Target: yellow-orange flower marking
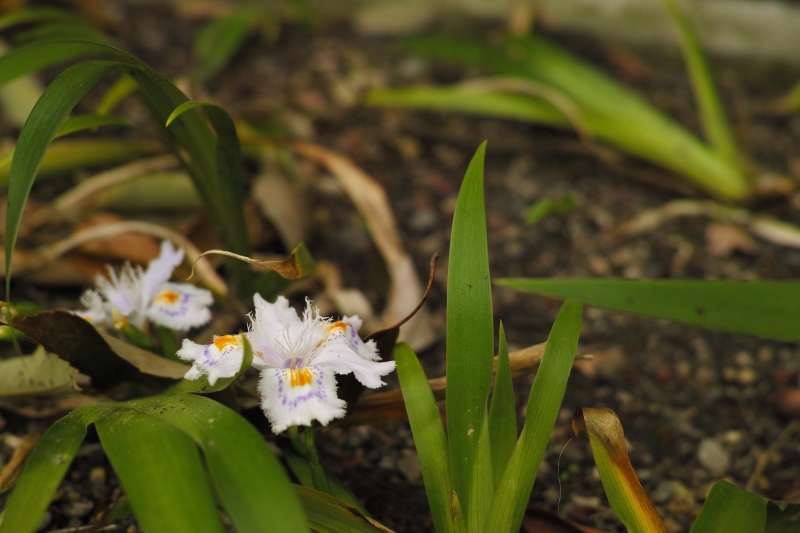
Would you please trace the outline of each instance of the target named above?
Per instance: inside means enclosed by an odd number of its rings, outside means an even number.
[[[306,368],[302,368],[300,369],[293,369],[289,370],[290,376],[290,384],[292,388],[300,387],[311,384],[313,380],[311,372]]]
[[[159,293],[154,300],[155,302],[173,304],[180,298],[179,294],[173,291],[169,290],[164,290]]]
[[[239,337],[234,335],[225,335],[214,338],[213,342],[217,349],[221,352],[226,348],[233,345],[239,345],[240,341]]]

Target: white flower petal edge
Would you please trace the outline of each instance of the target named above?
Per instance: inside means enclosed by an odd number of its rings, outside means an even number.
[[[331,369],[317,366],[311,366],[298,369],[289,369],[267,368],[262,370],[258,388],[262,401],[262,408],[270,422],[274,433],[278,434],[293,425],[310,425],[313,420],[317,420],[324,426],[333,419],[343,417],[345,413],[346,402],[338,398],[336,393],[337,389],[334,373]]]
[[[143,328],[147,320],[177,330],[185,330],[205,324],[212,318],[208,308],[213,302],[213,297],[209,291],[187,284],[168,283],[173,271],[183,261],[184,253],[182,249],[177,249],[168,241],[162,241],[160,249],[160,255],[149,263],[146,270],[127,263],[117,270],[107,265],[108,277],[98,275],[95,279],[97,290],[85,293],[82,302],[87,309],[75,313],[93,323],[111,323],[110,312],[115,309],[138,327]],[[104,310],[101,318],[100,308]]]
[[[310,425],[314,419],[325,425],[332,419],[344,416],[346,403],[336,396],[335,374],[348,374],[352,372],[361,383],[370,388],[376,388],[384,384],[380,378],[394,370],[395,362],[377,362],[378,356],[374,343],[364,343],[358,336],[356,331],[361,322],[358,316],[335,322],[322,316],[309,299],[301,320],[284,297],[279,297],[273,305],[257,295],[254,295],[255,311],[251,316],[250,330],[247,334],[253,349],[253,366],[261,370],[259,389],[262,399],[262,408],[277,434],[290,425]]]
[[[189,284],[162,283],[159,291],[154,297],[146,312],[146,317],[153,322],[167,327],[174,330],[182,331],[205,324],[212,318],[208,307],[213,303],[213,297],[209,291]]]
[[[140,289],[141,299],[140,309],[146,309],[147,307],[161,290],[163,284],[169,281],[174,270],[183,262],[184,254],[183,249],[176,249],[170,241],[165,240],[161,243],[159,256],[149,262],[147,268],[142,276]]]
[[[184,379],[194,380],[203,375],[207,375],[209,384],[213,386],[219,378],[227,378],[235,376],[241,367],[244,354],[243,341],[241,335],[225,335],[214,338],[212,343],[208,345],[200,345],[187,339],[183,339],[182,348],[176,353],[180,359],[193,362],[192,368],[185,374]]]
[[[105,324],[110,321],[110,317],[106,309],[101,295],[95,290],[87,290],[82,295],[79,302],[83,305],[84,309],[80,310],[72,310],[74,314],[95,325]]]

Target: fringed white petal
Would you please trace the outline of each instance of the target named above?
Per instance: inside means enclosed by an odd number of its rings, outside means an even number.
[[[191,380],[196,379],[203,375],[207,375],[209,383],[213,386],[218,379],[233,377],[239,370],[242,364],[244,353],[243,341],[240,335],[217,336],[210,345],[201,345],[184,338],[181,349],[176,353],[180,359],[192,362],[193,366],[184,377]]]
[[[144,315],[146,307],[142,302],[141,291],[141,280],[144,272],[140,266],[136,266],[126,263],[118,271],[107,264],[108,278],[98,274],[95,279],[96,287],[100,293],[112,307],[117,309],[123,315],[128,317],[134,314]]]
[[[262,399],[262,408],[270,422],[274,433],[278,434],[293,425],[301,425],[310,426],[314,419],[326,426],[332,419],[343,417],[345,413],[346,402],[338,398],[335,377],[331,369],[314,366],[290,369],[267,368],[261,371],[261,378],[257,387]]]
[[[380,377],[390,374],[395,368],[395,361],[379,362],[365,359],[356,352],[345,339],[338,339],[324,343],[318,348],[312,360],[313,365],[329,368],[338,374],[347,374],[352,372],[358,381],[368,388],[377,388],[385,384]]]
[[[255,348],[260,349],[265,346],[269,346],[275,349],[284,344],[291,343],[293,339],[301,334],[303,327],[303,323],[293,308],[289,307],[289,302],[285,297],[279,296],[274,304],[267,301],[256,293],[254,297],[254,311],[251,316],[250,338]]]
[[[161,291],[163,284],[169,281],[175,268],[181,264],[184,257],[184,253],[183,249],[176,249],[169,240],[165,240],[161,242],[160,253],[158,257],[150,261],[141,279],[140,292],[143,307],[145,307],[156,297],[157,293]]]
[[[95,290],[86,290],[80,298],[80,302],[85,309],[72,311],[76,315],[93,324],[100,325],[108,323],[111,320],[109,314],[105,308],[102,296]]]
[[[209,291],[189,284],[163,283],[150,304],[146,314],[147,318],[153,322],[167,327],[174,330],[185,330],[206,324],[211,318],[209,307],[213,302],[213,297]]]
[[[362,358],[372,361],[380,361],[380,356],[378,353],[376,341],[372,340],[365,342],[359,337],[358,331],[362,325],[362,321],[358,315],[350,317],[345,316],[341,322],[349,326],[342,332],[350,345]]]

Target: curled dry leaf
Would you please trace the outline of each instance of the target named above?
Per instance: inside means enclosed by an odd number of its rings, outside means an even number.
[[[261,212],[275,227],[284,245],[288,249],[296,246],[303,241],[307,231],[308,219],[305,215],[308,211],[303,208],[302,201],[293,183],[277,168],[275,164],[265,158],[262,164],[262,170],[255,179],[252,189],[252,197]]]
[[[338,179],[359,212],[365,220],[372,239],[386,262],[391,282],[386,308],[382,318],[385,327],[400,321],[419,301],[423,293],[422,285],[416,273],[413,261],[403,248],[399,232],[386,193],[378,183],[346,157],[316,145],[305,143],[295,143],[292,148],[300,154],[323,165]],[[436,340],[437,335],[431,325],[427,312],[421,310],[409,321],[400,335],[400,340],[406,341],[417,351],[423,349]]]
[[[316,265],[310,253],[303,243],[300,243],[292,252],[288,258],[280,261],[262,261],[223,250],[209,250],[199,255],[195,261],[195,263],[207,255],[221,255],[234,258],[252,265],[255,265],[268,270],[272,270],[276,272],[286,279],[298,279],[306,276],[314,272]],[[194,274],[194,264],[192,270],[188,279],[192,278]]]
[[[594,459],[606,494],[615,513],[630,531],[636,533],[666,533],[666,530],[654,506],[647,496],[633,469],[628,456],[623,429],[618,417],[611,409],[577,408],[571,423],[576,436],[585,430],[588,434]]]
[[[0,471],[0,494],[7,492],[11,487],[21,472],[27,458],[36,446],[44,432],[40,426],[36,425],[32,425],[26,436],[24,437],[16,448],[11,458],[5,466]]]
[[[616,233],[626,237],[651,232],[667,222],[678,218],[704,216],[716,221],[741,226],[754,235],[768,242],[780,246],[800,249],[800,228],[772,217],[754,214],[746,209],[726,206],[710,201],[685,200],[681,199],[670,202],[658,208],[648,210],[625,223],[615,230]]]

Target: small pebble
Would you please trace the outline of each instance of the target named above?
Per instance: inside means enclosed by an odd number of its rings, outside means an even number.
[[[790,388],[782,391],[778,394],[776,402],[776,408],[781,416],[792,419],[800,419],[800,389]]]
[[[421,478],[421,467],[419,459],[416,453],[412,450],[408,449],[404,449],[402,452],[402,456],[396,463],[398,469],[410,483],[417,483]]]
[[[79,500],[65,504],[62,508],[64,514],[70,517],[80,518],[89,514],[94,507],[94,503],[89,500]]]
[[[713,475],[718,477],[724,475],[730,465],[730,455],[715,439],[707,438],[701,441],[697,451],[697,457],[703,467]]]

